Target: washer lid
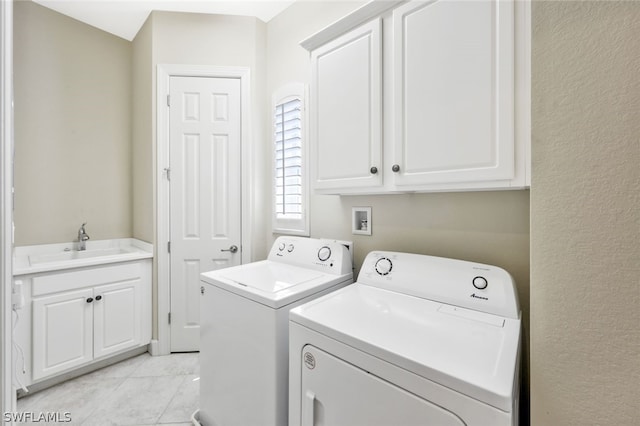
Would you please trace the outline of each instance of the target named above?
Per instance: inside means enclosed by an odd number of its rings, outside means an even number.
[[[291,320],[372,355],[461,393],[507,412],[511,411],[516,390],[519,347],[520,321],[457,307],[357,283],[293,309],[290,314]]]
[[[209,272],[201,274],[201,279],[205,282],[274,308],[279,308],[323,289],[347,280],[352,281],[352,274],[340,275],[331,275],[301,267],[266,260]]]

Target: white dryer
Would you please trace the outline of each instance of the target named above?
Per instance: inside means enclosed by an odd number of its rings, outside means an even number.
[[[201,274],[201,279],[200,406],[198,417],[200,424],[223,426],[281,426],[287,424],[288,382],[288,317],[290,309],[353,282],[351,257],[346,247],[338,242],[298,237],[279,237],[275,242],[266,260]]]
[[[520,313],[514,282],[507,272],[497,267],[456,260],[412,254],[376,251],[366,257],[356,283],[294,309],[290,312],[290,380],[289,425],[382,426],[436,425],[441,426],[512,426],[518,424]]]

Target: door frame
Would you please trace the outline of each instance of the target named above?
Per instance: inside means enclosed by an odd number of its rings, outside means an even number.
[[[152,355],[166,355],[170,353],[170,326],[168,322],[171,299],[169,254],[167,248],[170,235],[169,201],[170,190],[165,168],[169,166],[170,139],[169,134],[169,111],[167,103],[171,77],[196,77],[235,78],[240,80],[241,126],[241,256],[241,264],[250,262],[252,253],[251,240],[252,231],[251,186],[253,170],[252,145],[250,115],[250,69],[246,67],[232,67],[197,65],[157,64],[156,131],[157,136],[155,182],[157,206],[156,213],[156,236],[155,259],[157,275],[157,346],[153,340],[150,350]]]
[[[13,106],[13,1],[2,1],[0,5],[0,73],[1,77],[0,86],[0,149],[2,161],[0,165],[0,306],[0,375],[2,379],[0,385],[0,414],[14,412],[16,407],[16,396],[13,390],[12,375],[12,300],[13,274],[12,270],[13,236],[13,158],[14,143],[13,138],[14,129]],[[0,419],[0,423],[13,424],[11,420],[4,422]]]

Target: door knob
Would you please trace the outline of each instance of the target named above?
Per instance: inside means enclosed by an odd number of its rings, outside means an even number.
[[[236,245],[232,245],[228,248],[230,249],[222,249],[219,251],[223,252],[227,252],[227,251],[232,253],[236,253],[238,251],[238,247]]]
[[[400,170],[400,166],[396,164],[395,163],[392,167],[392,171],[394,172],[398,172]]]

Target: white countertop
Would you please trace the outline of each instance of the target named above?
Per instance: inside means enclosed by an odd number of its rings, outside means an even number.
[[[87,241],[85,251],[78,251],[76,242],[14,247],[13,274],[15,276],[105,264],[151,258],[153,257],[153,245],[136,239],[126,238],[107,240]]]

